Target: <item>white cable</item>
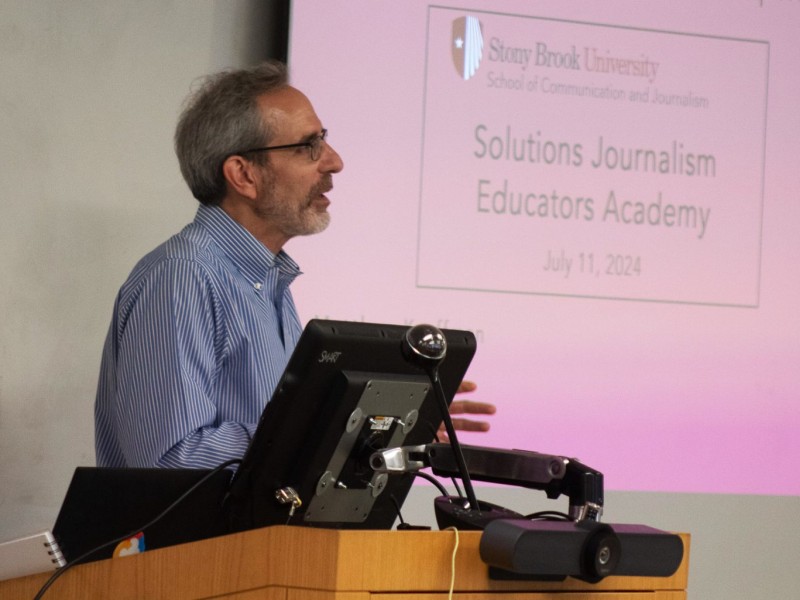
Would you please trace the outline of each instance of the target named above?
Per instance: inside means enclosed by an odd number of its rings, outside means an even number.
[[[457,528],[452,526],[445,529],[454,531],[455,535],[455,541],[452,552],[451,561],[451,575],[449,591],[448,596],[448,600],[452,600],[453,598],[455,579],[455,565],[456,557],[459,545],[459,532]]]

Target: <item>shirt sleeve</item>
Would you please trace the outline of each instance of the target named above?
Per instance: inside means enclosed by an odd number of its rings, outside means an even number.
[[[220,420],[213,392],[215,380],[226,354],[225,307],[216,290],[213,278],[199,265],[189,260],[174,259],[164,261],[149,272],[125,306],[119,306],[116,340],[116,392],[114,418],[120,449],[128,465],[138,467],[213,467],[227,460],[243,457],[256,425]]]

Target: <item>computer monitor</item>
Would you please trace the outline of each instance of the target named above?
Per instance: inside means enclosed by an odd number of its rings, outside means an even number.
[[[279,524],[350,528],[390,529],[413,482],[413,474],[389,475],[376,473],[369,467],[369,455],[383,448],[431,443],[442,420],[431,383],[424,371],[403,359],[402,342],[408,326],[322,320],[311,320],[305,328],[283,376],[261,418],[257,431],[231,486],[227,504],[236,530]],[[444,329],[448,350],[438,372],[449,402],[465,374],[477,346],[472,332]],[[300,504],[292,508],[291,498],[299,498]]]
[[[275,524],[382,529],[390,529],[413,481],[413,475],[375,475],[367,461],[376,449],[431,442],[442,419],[425,372],[405,361],[400,343],[408,327],[354,322],[312,320],[306,327],[278,385],[264,411],[254,437],[232,481],[230,471],[213,472],[207,469],[132,469],[79,467],[75,472],[53,530],[70,562],[118,537],[137,531],[204,477],[211,477],[174,509],[144,531],[144,547],[152,549]],[[475,352],[475,337],[467,331],[444,330],[449,349],[438,371],[447,397],[451,400]],[[281,504],[275,494],[293,488],[302,502],[289,517],[292,504]],[[80,562],[112,557],[113,544],[92,552]]]

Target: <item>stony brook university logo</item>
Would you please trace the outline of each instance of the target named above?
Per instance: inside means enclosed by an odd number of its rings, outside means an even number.
[[[456,71],[464,80],[468,80],[476,74],[482,58],[484,44],[482,26],[476,17],[466,16],[454,20],[452,26],[452,57]]]

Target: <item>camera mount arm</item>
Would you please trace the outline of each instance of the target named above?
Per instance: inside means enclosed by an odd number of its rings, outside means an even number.
[[[552,500],[562,495],[569,497],[569,517],[574,521],[600,521],[604,505],[603,474],[574,459],[529,451],[500,449],[465,445],[462,449],[467,468],[472,479],[476,480],[541,490]],[[379,473],[407,473],[430,467],[436,476],[456,477],[461,476],[450,444],[432,443],[425,445],[388,448],[372,454],[370,461],[372,468]]]

